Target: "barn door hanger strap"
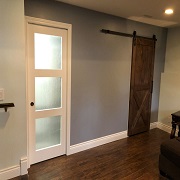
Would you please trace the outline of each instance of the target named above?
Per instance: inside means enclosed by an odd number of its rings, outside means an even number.
[[[152,39],[156,41],[157,41],[156,36],[157,35],[153,35],[153,37],[152,38],[148,37],[138,36],[135,30],[133,33],[133,34],[124,33],[115,31],[108,30],[106,29],[102,29],[101,31],[102,33],[115,35],[129,37],[134,38],[139,37],[143,38]]]
[[[133,45],[136,46],[136,31],[134,31],[133,34]]]

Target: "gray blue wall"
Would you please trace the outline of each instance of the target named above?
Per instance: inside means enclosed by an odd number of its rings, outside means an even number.
[[[132,39],[124,37],[109,35],[107,35],[100,33],[100,29],[108,29],[132,34],[135,29],[138,35],[151,37],[154,33],[157,37],[156,53],[155,60],[154,83],[154,87],[152,105],[151,122],[156,122],[158,115],[160,76],[164,68],[165,53],[167,29],[144,24],[109,15],[73,6],[58,2],[46,0],[25,0],[25,15],[40,18],[72,24],[72,78],[72,90],[71,119],[71,145],[127,130],[129,98],[130,73],[131,63]]]

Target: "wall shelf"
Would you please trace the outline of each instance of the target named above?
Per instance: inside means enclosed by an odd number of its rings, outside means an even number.
[[[1,105],[0,103],[0,108],[4,108],[5,112],[7,112],[7,109],[11,107],[15,107],[14,103],[2,103]]]

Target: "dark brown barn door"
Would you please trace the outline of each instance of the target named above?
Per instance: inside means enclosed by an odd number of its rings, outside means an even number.
[[[129,111],[128,132],[128,136],[130,136],[143,132],[147,131],[150,129],[150,125],[151,103],[152,94],[153,82],[153,72],[154,66],[155,44],[155,40],[153,39],[149,39],[138,37],[137,37],[133,39],[133,45],[131,75],[130,94]]]

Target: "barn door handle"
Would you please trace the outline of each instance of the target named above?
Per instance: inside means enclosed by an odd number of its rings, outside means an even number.
[[[153,80],[151,83],[151,93],[153,93]]]

